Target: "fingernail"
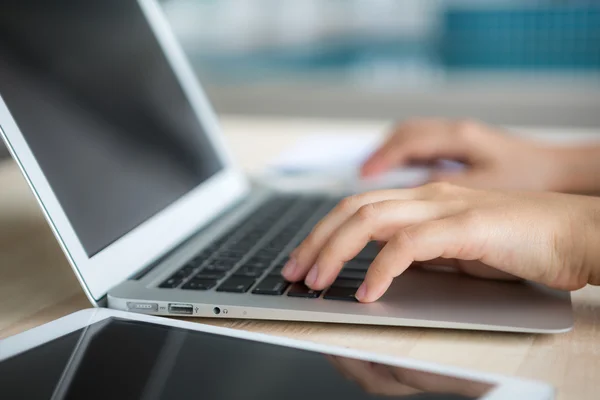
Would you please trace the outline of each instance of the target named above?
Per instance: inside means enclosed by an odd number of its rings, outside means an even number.
[[[359,301],[361,301],[365,299],[367,292],[367,290],[366,283],[363,282],[356,293],[355,296]]]
[[[306,285],[310,287],[316,283],[318,275],[318,270],[316,265],[314,265],[307,276],[305,280]]]
[[[290,258],[284,266],[284,267],[281,272],[283,276],[288,277],[292,277],[295,271],[297,263],[295,259],[294,258]]]

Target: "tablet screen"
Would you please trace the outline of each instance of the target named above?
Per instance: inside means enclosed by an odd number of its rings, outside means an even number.
[[[408,369],[345,358],[328,356],[324,354],[172,327],[115,318],[109,318],[19,354],[0,363],[0,393],[6,398],[49,399],[218,399],[303,400],[334,399],[355,400],[380,398],[423,399],[477,399],[492,389],[492,385]]]

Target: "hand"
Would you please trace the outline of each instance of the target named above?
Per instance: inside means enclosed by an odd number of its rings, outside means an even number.
[[[321,290],[331,285],[346,261],[353,259],[369,241],[387,242],[371,265],[356,296],[362,302],[372,302],[381,297],[395,278],[413,263],[439,259],[454,259],[470,273],[482,275],[481,264],[517,277],[542,283],[550,287],[567,290],[575,290],[589,283],[599,284],[600,278],[597,261],[600,257],[600,198],[541,192],[508,192],[476,190],[443,183],[435,183],[412,189],[371,192],[346,198],[319,223],[310,234],[290,255],[290,260],[282,272],[289,281],[303,280],[312,289]]]
[[[429,372],[374,363],[366,361],[335,356],[326,356],[329,360],[340,373],[348,379],[356,382],[368,393],[387,396],[403,396],[423,393],[452,394],[474,398],[479,398],[492,389],[493,385],[483,382],[471,381],[450,376],[440,375]]]
[[[418,162],[434,163],[444,159],[463,162],[467,167],[459,172],[445,172],[440,170],[432,176],[432,181],[445,181],[467,187],[493,189],[558,190],[559,183],[554,181],[561,175],[552,149],[534,142],[511,136],[485,125],[470,121],[417,120],[398,125],[388,139],[364,164],[361,172],[364,177],[374,176],[398,166]]]

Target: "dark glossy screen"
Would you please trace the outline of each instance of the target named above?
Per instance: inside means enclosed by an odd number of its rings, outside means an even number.
[[[223,168],[139,6],[135,0],[78,1],[74,0],[0,0],[0,93],[29,145],[88,255],[93,255],[180,198]]]
[[[459,400],[478,398],[492,387],[488,384],[463,380],[412,370],[338,357],[334,358],[322,354],[182,329],[118,319],[109,319],[45,344],[0,363],[0,392],[4,398],[47,399],[54,393],[56,399],[188,399],[217,400],[233,399],[264,400],[329,400],[333,399],[356,400],[382,398]]]

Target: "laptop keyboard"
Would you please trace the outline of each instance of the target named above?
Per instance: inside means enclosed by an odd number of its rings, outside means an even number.
[[[283,279],[281,271],[287,260],[287,256],[309,233],[315,223],[324,216],[337,204],[337,199],[314,197],[274,197],[263,204],[256,211],[216,240],[166,280],[158,286],[162,288],[206,291],[214,289],[219,292],[238,293],[250,293],[258,295],[283,296],[312,299],[323,297],[324,299],[356,301],[354,295],[365,275],[367,269],[377,252],[377,247],[370,243],[354,260],[347,263],[336,280],[329,289],[322,292],[313,290],[300,283],[291,284]]]

